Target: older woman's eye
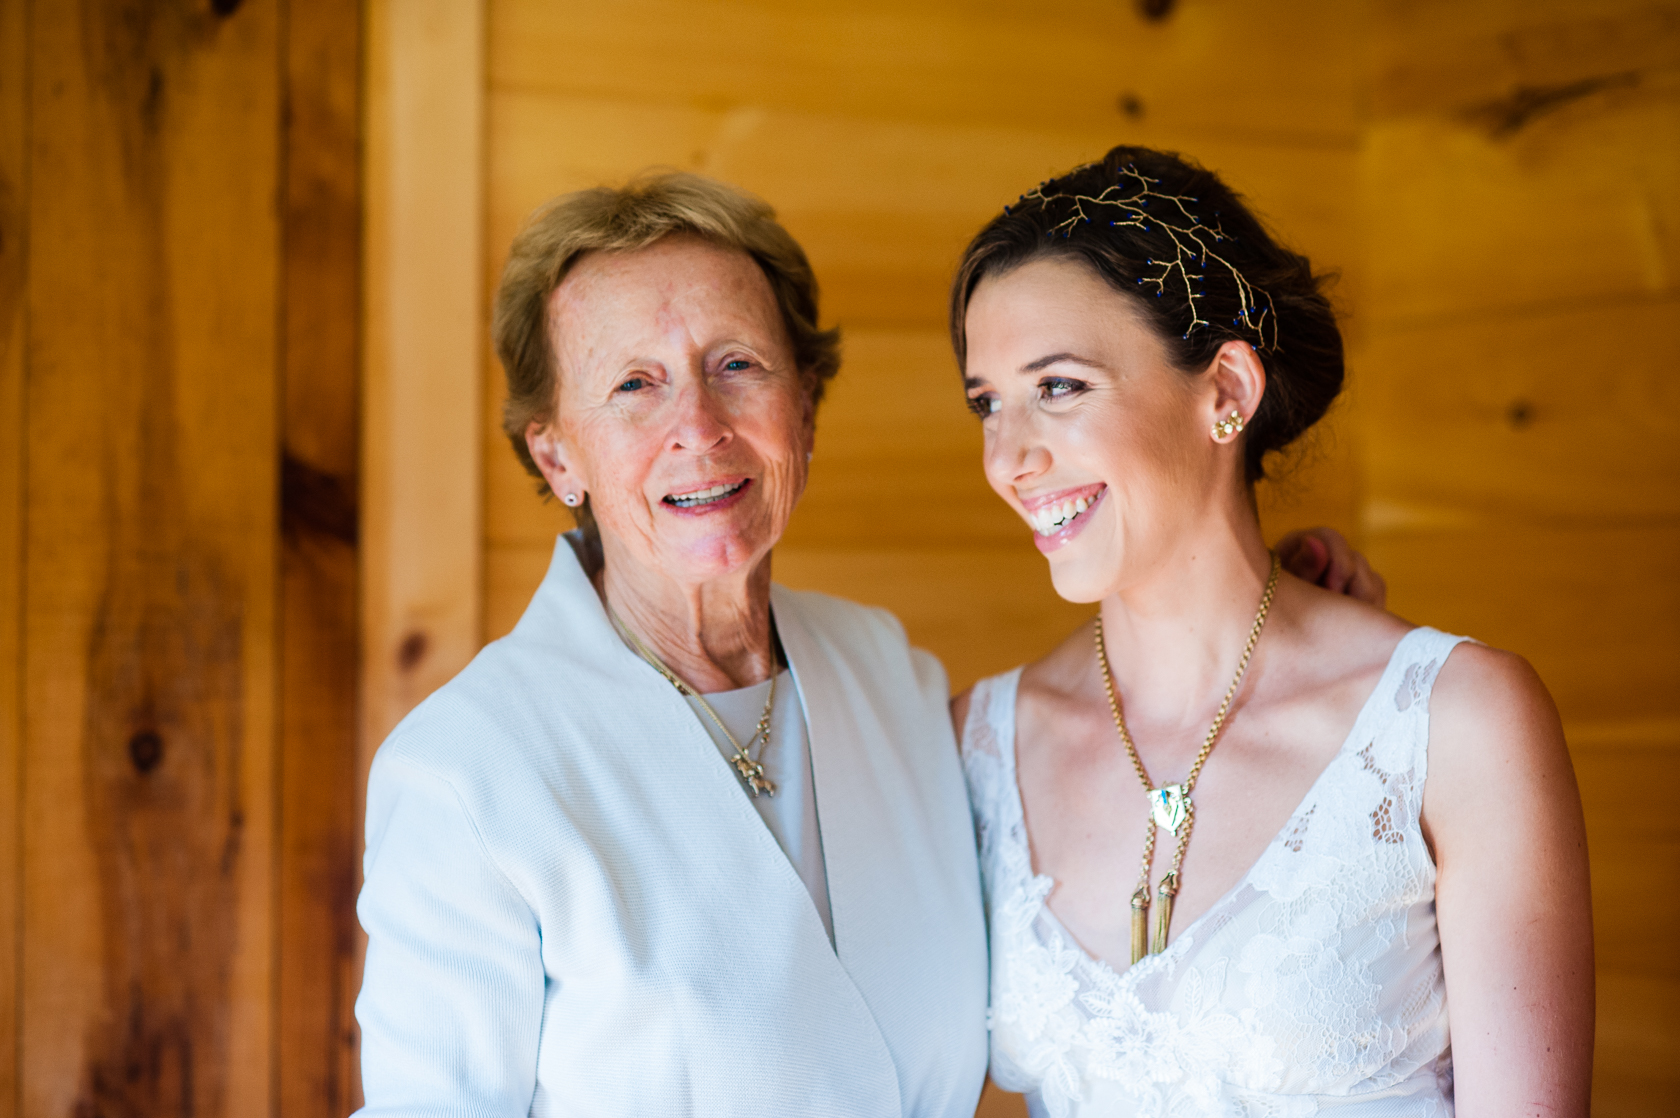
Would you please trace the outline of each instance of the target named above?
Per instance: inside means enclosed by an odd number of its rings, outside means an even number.
[[[742,371],[750,367],[751,363],[748,359],[740,358],[735,358],[725,363],[723,367],[726,371]]]
[[[617,386],[617,392],[634,392],[646,387],[650,384],[648,378],[640,376],[634,376],[626,379]]]
[[[996,395],[986,394],[967,398],[967,405],[970,411],[977,416],[983,419],[998,411],[1002,403]]]

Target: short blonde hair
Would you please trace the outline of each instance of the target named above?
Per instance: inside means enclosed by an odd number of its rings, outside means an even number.
[[[776,220],[771,206],[745,191],[696,174],[670,171],[643,174],[621,188],[601,187],[561,196],[537,211],[515,238],[493,302],[492,338],[507,379],[508,393],[502,427],[529,474],[542,478],[524,438],[529,424],[555,415],[559,370],[548,336],[546,311],[549,298],[581,256],[591,252],[638,250],[672,234],[688,233],[749,254],[763,271],[774,293],[813,409],[840,365],[840,331],[818,329],[818,286],[804,251]],[[592,528],[586,509],[579,521]],[[545,481],[539,491],[550,494]]]

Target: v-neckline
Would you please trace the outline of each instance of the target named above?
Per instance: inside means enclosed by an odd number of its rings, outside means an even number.
[[[1244,889],[1312,802],[1329,774],[1350,754],[1350,746],[1359,736],[1401,657],[1401,653],[1414,636],[1426,630],[1417,626],[1401,636],[1366,700],[1362,704],[1341,745],[1328,760],[1281,827],[1240,878],[1205,911],[1173,937],[1162,954],[1147,954],[1138,962],[1119,969],[1105,959],[1090,952],[1052,910],[1047,899],[1058,883],[1053,876],[1036,871],[1031,841],[1025,822],[1024,804],[1019,785],[1017,743],[1018,689],[1023,668],[1016,668],[1012,682],[1007,755],[1014,816],[1019,822],[1019,840],[1024,849],[1028,888],[1042,881],[1050,883],[1037,898],[1037,911],[1049,921],[1088,967],[1124,980],[1150,969],[1150,960],[1164,960],[1179,953],[1186,944],[1194,941],[1194,933]]]

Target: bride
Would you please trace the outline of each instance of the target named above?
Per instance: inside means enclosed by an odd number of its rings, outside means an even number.
[[[1423,627],[1280,573],[1263,540],[1252,493],[1273,451],[1289,446],[1326,412],[1344,379],[1340,331],[1307,261],[1277,244],[1218,177],[1173,155],[1118,147],[1102,161],[1042,184],[986,226],[967,249],[953,291],[951,328],[970,403],[983,425],[987,479],[1029,525],[1063,598],[1098,604],[1098,614],[1041,661],[979,683],[952,704],[981,841],[992,956],[992,1075],[1041,1115],[1355,1115],[1586,1114],[1594,1027],[1591,925],[1582,811],[1557,715],[1544,686],[1522,658]]]

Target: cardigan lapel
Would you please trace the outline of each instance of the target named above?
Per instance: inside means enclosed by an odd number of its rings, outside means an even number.
[[[806,712],[820,832],[828,884],[835,948],[840,961],[879,1021],[883,1008],[900,998],[915,980],[912,949],[901,921],[910,906],[903,902],[917,890],[906,863],[905,814],[916,810],[907,793],[909,775],[894,763],[891,736],[879,717],[883,696],[877,695],[803,608],[799,596],[775,585],[771,593],[777,628]]]
[[[684,771],[704,773],[699,786],[686,789],[683,802],[697,843],[720,843],[734,852],[749,851],[752,877],[768,889],[797,892],[806,916],[791,933],[820,946],[818,969],[826,972],[867,1033],[864,1042],[896,1079],[896,1061],[858,974],[861,970],[878,983],[889,977],[871,966],[879,953],[872,911],[872,865],[892,856],[890,835],[880,850],[872,840],[868,812],[871,785],[862,730],[847,704],[859,696],[856,680],[842,669],[831,649],[810,630],[797,603],[776,586],[771,593],[777,628],[804,706],[835,939],[832,945],[801,878],[749,800],[737,777],[685,700],[621,639],[565,537],[560,539],[543,584],[514,632],[517,639],[547,644],[563,660],[586,659],[625,683],[622,705],[680,729],[671,747],[687,755]]]

